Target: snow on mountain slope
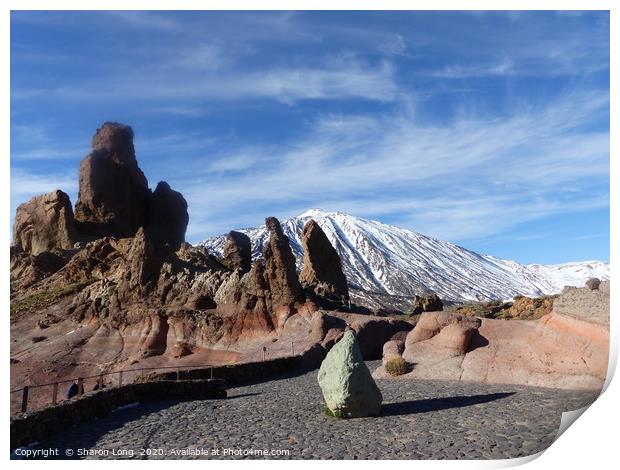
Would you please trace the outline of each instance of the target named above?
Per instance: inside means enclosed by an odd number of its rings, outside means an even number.
[[[300,270],[303,253],[300,237],[305,223],[312,218],[320,225],[340,255],[349,284],[357,293],[371,297],[392,296],[407,298],[423,292],[435,291],[442,299],[459,302],[466,301],[483,301],[495,299],[509,299],[518,294],[533,296],[556,293],[562,290],[564,285],[582,286],[589,277],[609,278],[609,264],[598,261],[581,262],[556,265],[523,265],[516,262],[479,254],[448,242],[442,241],[408,230],[338,212],[325,212],[318,209],[312,209],[300,215],[282,222],[283,231],[288,236]],[[265,225],[255,228],[239,230],[251,237],[253,248],[253,257],[260,258],[263,246],[269,235]],[[212,254],[221,255],[225,239],[224,234],[202,242]]]

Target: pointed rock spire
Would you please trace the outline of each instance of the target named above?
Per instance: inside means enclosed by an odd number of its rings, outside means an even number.
[[[343,272],[340,257],[321,228],[315,220],[311,219],[305,224],[302,234],[301,239],[304,250],[303,268],[300,274],[300,281],[303,287],[311,289],[318,295],[326,297],[334,297],[338,299],[348,300],[349,296],[346,276]]]

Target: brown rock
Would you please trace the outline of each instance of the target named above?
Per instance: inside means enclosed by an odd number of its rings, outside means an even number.
[[[424,312],[428,312],[443,311],[443,303],[436,293],[432,293],[430,294],[420,296],[416,295],[415,297],[412,314],[415,315],[420,314]]]
[[[273,311],[279,308],[292,309],[295,303],[303,301],[303,292],[297,275],[295,258],[290,247],[288,238],[283,234],[281,226],[278,220],[274,217],[270,217],[266,219],[266,224],[270,232],[270,237],[263,249],[263,254],[265,262],[264,273],[264,278],[269,289],[272,307]]]
[[[165,256],[165,252],[155,245],[152,242],[144,230],[141,227],[136,234],[132,242],[131,249],[129,253],[128,264],[125,278],[128,282],[129,289],[152,286],[157,282]]]
[[[79,194],[75,209],[75,219],[78,230],[97,237],[105,236],[132,237],[138,229],[146,223],[149,193],[147,180],[137,164],[133,143],[133,131],[129,126],[107,122],[98,130],[93,138],[92,151],[81,161],[79,177]]]
[[[189,219],[187,203],[182,194],[171,189],[168,183],[162,181],[158,183],[155,191],[151,194],[149,202],[148,223],[148,231],[150,235],[156,243],[167,243],[176,248],[185,241],[185,234]]]
[[[265,265],[260,261],[256,261],[252,266],[251,270],[243,276],[229,298],[225,300],[225,305],[220,309],[227,315],[227,319],[230,341],[237,341],[241,339],[250,339],[267,335],[275,329],[277,322],[274,326],[274,315],[272,310],[269,286],[265,277]]]
[[[591,290],[598,290],[601,283],[600,279],[596,278],[589,278],[585,283],[587,287]]]
[[[408,322],[391,318],[378,317],[370,315],[355,314],[340,312],[331,312],[327,317],[328,324],[333,328],[337,328],[342,331],[347,327],[341,326],[328,318],[331,317],[346,322],[346,325],[355,331],[363,357],[368,360],[377,359],[381,359],[383,351],[383,347],[386,342],[390,341],[393,336],[400,331],[410,331],[414,326]]]
[[[229,269],[234,271],[238,269],[244,273],[249,271],[251,267],[251,241],[248,236],[240,232],[234,231],[229,231],[223,250],[223,257],[220,262]]]
[[[309,220],[304,227],[301,240],[304,250],[303,268],[300,274],[300,281],[303,287],[311,289],[320,296],[333,298],[346,301],[349,297],[347,281],[342,269],[340,257],[319,225],[313,220]]]
[[[54,248],[65,249],[71,249],[76,240],[74,217],[69,196],[60,190],[56,190],[46,194],[34,197],[28,202],[18,206],[15,217],[13,235],[13,243],[32,255],[36,255]]]

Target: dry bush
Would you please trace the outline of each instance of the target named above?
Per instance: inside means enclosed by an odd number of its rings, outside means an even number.
[[[399,376],[404,374],[408,372],[408,366],[406,361],[400,356],[392,356],[387,360],[385,364],[385,368],[388,373],[393,376]]]

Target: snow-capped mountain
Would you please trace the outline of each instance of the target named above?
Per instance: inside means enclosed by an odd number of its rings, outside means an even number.
[[[355,298],[401,298],[408,302],[416,294],[432,291],[437,293],[442,299],[458,302],[468,301],[505,300],[519,294],[533,296],[560,292],[565,285],[583,286],[588,277],[609,278],[609,264],[601,261],[576,262],[557,265],[523,265],[516,262],[479,254],[448,242],[439,240],[408,230],[338,212],[325,212],[318,209],[312,209],[302,214],[281,222],[284,233],[288,236],[300,270],[303,253],[300,239],[303,227],[309,219],[314,219],[322,228],[341,257],[344,271]],[[259,227],[239,230],[251,237],[253,248],[253,257],[260,258],[263,246],[269,235],[265,225]],[[221,255],[225,241],[225,234],[202,242],[212,254]]]

